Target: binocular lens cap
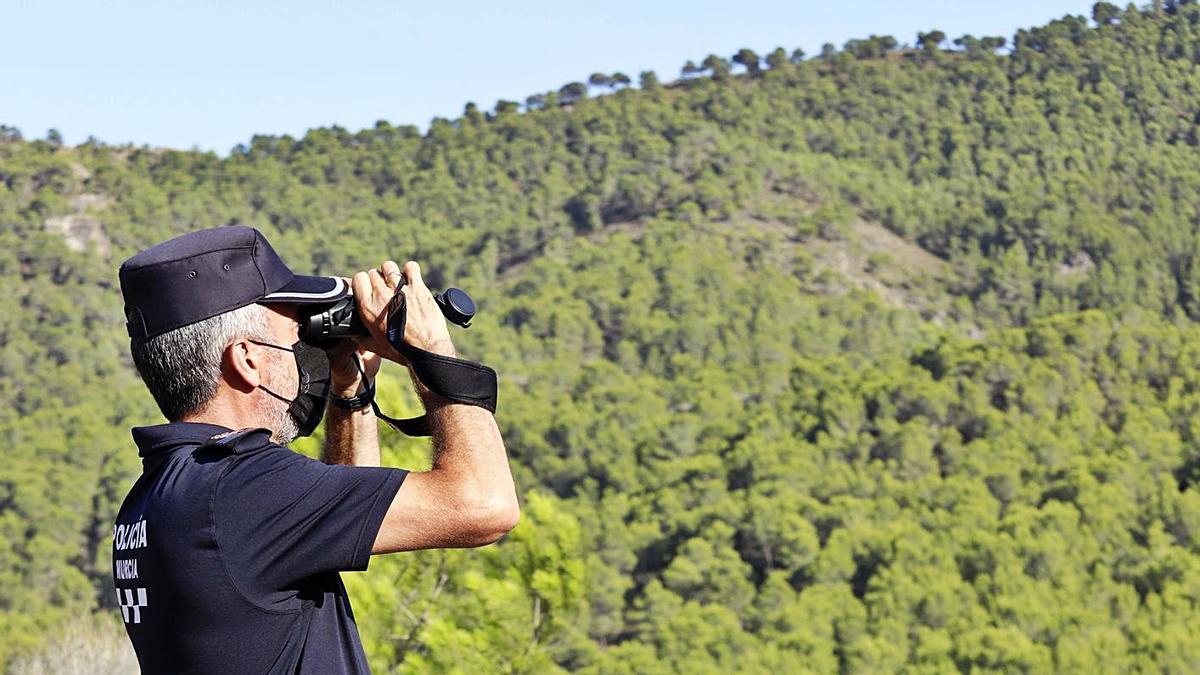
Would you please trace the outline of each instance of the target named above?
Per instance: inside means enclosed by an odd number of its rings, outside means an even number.
[[[441,295],[444,312],[448,320],[459,325],[465,325],[472,320],[476,312],[476,307],[473,301],[465,291],[454,287],[446,289]]]

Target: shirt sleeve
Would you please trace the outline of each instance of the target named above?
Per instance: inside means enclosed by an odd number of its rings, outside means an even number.
[[[376,535],[388,509],[408,472],[392,468],[330,465],[305,457],[279,445],[239,457],[220,475],[214,495],[213,520],[215,539],[227,573],[243,591],[290,589],[309,576],[327,572],[366,569]]]

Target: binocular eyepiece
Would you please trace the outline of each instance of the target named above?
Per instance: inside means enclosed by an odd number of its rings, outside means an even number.
[[[358,315],[355,298],[347,297],[300,317],[300,339],[309,344],[327,349],[339,340],[355,336],[366,336],[370,334]],[[448,288],[445,292],[434,294],[434,298],[446,319],[451,322],[464,328],[468,328],[476,312],[476,307],[470,296],[463,290],[456,288]]]

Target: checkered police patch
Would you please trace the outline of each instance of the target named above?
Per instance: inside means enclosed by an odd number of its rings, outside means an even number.
[[[124,623],[141,623],[141,616],[140,609],[147,606],[147,596],[145,588],[123,589],[117,589],[118,602],[122,612]]]

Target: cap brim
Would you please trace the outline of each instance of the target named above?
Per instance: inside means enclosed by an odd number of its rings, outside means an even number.
[[[285,286],[265,296],[257,302],[267,303],[311,304],[332,302],[351,295],[351,290],[348,283],[340,277],[303,276],[298,275]]]

